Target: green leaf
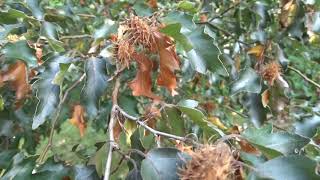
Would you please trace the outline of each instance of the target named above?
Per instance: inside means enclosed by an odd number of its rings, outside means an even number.
[[[0,40],[3,40],[5,38],[11,33],[15,30],[17,30],[22,27],[24,27],[24,25],[20,23],[16,24],[13,24],[0,26]]]
[[[296,122],[294,125],[295,129],[295,133],[299,134],[299,135],[311,138],[312,137],[316,134],[317,130],[317,129],[320,125],[320,116],[316,115],[314,115],[314,116],[302,119],[304,120],[300,122]]]
[[[0,154],[0,169],[7,169],[9,167],[13,157],[14,156],[18,153],[18,150],[3,150],[5,151],[1,151]]]
[[[98,103],[100,98],[103,94],[107,86],[108,82],[107,83],[106,68],[106,60],[93,57],[86,61],[86,67],[85,67],[87,78],[86,76],[86,81],[82,96],[83,98],[84,103],[86,107],[86,110],[88,114],[91,118],[97,115],[98,111]]]
[[[181,116],[181,112],[175,107],[165,107],[161,113],[161,117],[167,122],[165,123],[170,125],[170,132],[173,134],[181,136],[184,136],[185,130],[184,124],[184,120]]]
[[[186,0],[182,0],[184,1],[180,1],[178,5],[178,8],[182,10],[187,11],[191,13],[196,13],[197,11],[196,4],[195,2],[191,2]]]
[[[248,113],[250,117],[251,122],[253,123],[255,127],[260,127],[267,119],[267,112],[265,108],[263,107],[262,103],[262,99],[260,94],[253,93],[249,93],[248,96],[247,100],[246,105],[248,109]]]
[[[248,128],[243,134],[244,137],[250,142],[254,144],[259,146],[258,149],[261,146],[265,148],[271,149],[280,152],[285,155],[289,155],[292,154],[297,153],[306,145],[310,142],[310,139],[306,138],[303,137],[296,134],[292,134],[287,132],[281,132],[269,133],[262,128],[259,129],[255,128]]]
[[[26,16],[24,12],[13,9],[9,9],[8,11],[0,11],[0,24],[14,24],[18,23],[19,18],[25,18]]]
[[[199,102],[194,100],[188,99],[187,100],[183,100],[178,103],[177,105],[186,107],[193,108],[197,107],[199,103],[197,103]]]
[[[188,28],[186,29],[192,30],[196,28],[196,26],[192,19],[193,19],[193,16],[190,15],[183,12],[177,11],[172,11],[166,16],[161,20],[166,24],[174,24],[179,23],[181,24],[183,28]]]
[[[221,53],[219,49],[214,43],[212,38],[206,34],[204,33],[204,29],[202,28],[197,28],[187,35],[187,37],[192,45],[193,49],[187,53],[188,58],[190,61],[194,69],[198,72],[204,74],[209,70],[213,72],[215,72],[220,69],[224,69],[227,72],[222,61],[220,60]]]
[[[93,166],[77,165],[73,168],[74,174],[74,180],[94,180],[99,179],[99,178]]]
[[[18,41],[14,43],[8,43],[2,48],[0,52],[6,57],[8,61],[16,61],[17,59],[22,60],[29,66],[27,67],[33,67],[37,66],[37,59],[35,55],[35,50],[29,47],[29,46],[25,40],[21,40],[23,41]]]
[[[99,177],[103,177],[101,176],[103,175],[106,162],[107,159],[106,154],[107,150],[109,149],[107,145],[108,144],[104,144],[94,155],[94,156],[91,157],[88,163],[90,165],[95,165],[96,172],[97,172]]]
[[[54,162],[53,158],[51,158],[44,163],[46,164],[40,165],[42,166],[36,168],[36,174],[32,175],[32,178],[41,180],[42,179],[50,180],[63,179],[64,177],[68,177],[69,173],[70,174],[69,170],[70,170],[66,165],[65,167],[62,163],[58,163]]]
[[[134,11],[135,11],[138,16],[151,16],[152,14],[152,10],[147,4],[143,3],[134,3],[134,6],[132,7]]]
[[[42,124],[52,115],[55,110],[57,106],[59,101],[60,87],[57,85],[52,83],[57,73],[59,72],[60,68],[60,63],[68,63],[69,59],[64,56],[55,56],[45,62],[49,62],[46,67],[46,70],[40,75],[40,79],[35,82],[34,86],[35,92],[36,90],[36,95],[39,100],[39,102],[36,108],[35,114],[33,119],[32,128],[32,129],[36,129],[37,128]]]
[[[93,36],[95,40],[103,38],[107,38],[111,33],[116,32],[117,24],[116,26],[115,22],[109,19],[105,19],[104,24],[102,26],[95,30],[95,31],[93,35]]]
[[[134,96],[124,95],[120,95],[118,99],[119,106],[125,110],[125,112],[126,112],[130,115],[135,116],[139,116],[139,113],[137,108],[138,102]]]
[[[40,2],[37,0],[26,0],[26,2],[34,17],[39,20],[43,20],[44,13],[42,8],[39,5]]]
[[[261,79],[257,73],[252,69],[250,68],[246,68],[240,72],[240,75],[238,79],[231,84],[231,94],[233,95],[242,92],[260,93],[262,87],[261,84]]]
[[[60,68],[59,72],[56,74],[52,82],[54,84],[61,86],[63,82],[64,78],[65,75],[67,71],[71,64],[70,63],[66,64],[61,63],[59,66]]]
[[[181,44],[185,51],[189,52],[192,48],[192,46],[188,40],[185,35],[184,35],[180,32],[181,28],[181,24],[179,23],[175,23],[177,24],[172,24],[166,25],[163,29],[162,27],[161,32],[172,37],[176,41],[180,44]]]
[[[147,158],[142,161],[141,170],[141,174],[143,179],[146,180],[178,180],[177,170],[183,165],[185,160],[182,159],[183,155],[179,150],[172,148],[158,148],[150,151],[148,153],[146,157]]]
[[[65,50],[63,46],[62,42],[52,39],[48,39],[48,42],[51,48],[56,52],[64,52]]]
[[[35,162],[35,157],[27,158],[26,159],[22,153],[18,153],[20,154],[16,154],[13,158],[13,161],[10,168],[8,169],[7,170],[4,175],[1,179],[4,180],[12,180],[10,179],[18,180],[31,179],[31,175],[33,168],[34,170]]]
[[[270,178],[274,180],[300,180],[304,179],[313,180],[320,179],[320,176],[316,175],[316,169],[317,165],[316,161],[312,160],[307,157],[299,155],[290,155],[292,156],[283,157],[279,157],[266,162],[255,167],[257,173],[254,173],[258,176],[262,178]]]

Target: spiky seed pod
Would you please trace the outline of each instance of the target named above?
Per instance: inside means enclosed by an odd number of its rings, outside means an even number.
[[[114,55],[115,53],[116,58],[120,63],[122,65],[126,67],[129,67],[130,60],[132,59],[132,55],[134,54],[134,47],[127,41],[126,40],[122,40],[116,44],[115,51]]]
[[[264,80],[268,81],[268,82],[272,87],[273,85],[275,80],[279,77],[281,73],[281,69],[279,64],[276,62],[271,62],[267,64],[263,67],[262,72],[263,73],[261,73]]]
[[[186,165],[183,169],[180,170],[179,175],[181,180],[221,180],[232,179],[232,175],[234,170],[233,164],[234,160],[232,153],[229,146],[224,143],[220,143],[215,146],[211,145],[207,145],[189,154],[193,158]]]
[[[126,34],[128,35],[128,39],[130,43],[134,44],[141,45],[146,48],[153,52],[156,50],[156,41],[154,36],[154,32],[158,30],[158,29],[153,21],[152,23],[151,20],[146,18],[142,18],[137,16],[132,16],[132,17],[125,21],[124,23],[127,28]]]

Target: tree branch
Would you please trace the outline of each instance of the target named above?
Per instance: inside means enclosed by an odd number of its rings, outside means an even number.
[[[141,119],[130,115],[124,111],[121,107],[117,106],[116,109],[124,116],[129,119],[134,121],[141,126],[155,135],[159,136],[163,136],[169,138],[182,141],[187,141],[191,140],[192,143],[196,144],[198,143],[192,142],[194,141],[190,139],[185,137],[178,136],[163,132],[156,130],[146,125],[145,122],[140,120]]]
[[[227,13],[229,11],[233,9],[239,5],[240,5],[240,2],[236,3],[223,11],[218,15],[213,17],[207,21],[210,22],[215,19],[218,18],[224,17],[222,16]]]
[[[55,116],[52,122],[50,130],[50,134],[49,137],[48,142],[44,149],[40,155],[37,161],[38,161],[38,163],[42,164],[46,156],[49,149],[51,148],[52,144],[53,137],[54,133],[54,131],[56,124],[58,121],[62,107],[62,106],[66,99],[69,94],[69,92],[75,88],[80,82],[82,82],[86,75],[85,72],[81,77],[68,88],[65,92],[63,97],[61,98],[56,111]]]
[[[115,142],[114,138],[113,129],[117,121],[116,116],[117,111],[116,106],[117,108],[117,102],[118,94],[120,86],[120,78],[118,77],[117,76],[114,88],[112,94],[112,100],[113,104],[111,112],[111,115],[108,127],[109,131],[109,138],[108,142],[109,144],[109,148],[108,153],[106,166],[104,176],[104,180],[109,180],[109,179],[111,172],[112,154],[113,149],[116,148],[117,148],[117,144]]]
[[[303,78],[308,82],[314,85],[315,86],[319,89],[320,89],[320,84],[317,83],[309,78],[300,71],[297,69],[291,66],[288,66],[288,70],[289,69],[295,72]]]
[[[87,38],[92,38],[92,36],[88,34],[85,34],[81,35],[75,35],[65,36],[61,36],[59,39],[61,40],[68,39],[72,39]]]

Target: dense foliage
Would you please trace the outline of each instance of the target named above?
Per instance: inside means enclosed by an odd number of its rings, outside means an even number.
[[[138,0],[5,0],[0,2],[0,179],[108,179],[243,179],[319,179],[320,145],[320,16],[320,0],[257,0],[198,0],[194,1]]]

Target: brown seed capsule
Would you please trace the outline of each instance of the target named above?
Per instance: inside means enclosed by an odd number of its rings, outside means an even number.
[[[267,64],[263,67],[262,72],[263,73],[261,73],[264,80],[268,81],[268,82],[272,87],[273,85],[275,80],[279,77],[281,73],[281,69],[279,64],[276,62],[271,62]]]
[[[180,170],[179,175],[181,180],[221,180],[232,179],[232,175],[235,170],[233,166],[234,159],[231,151],[228,145],[224,143],[220,143],[215,146],[211,145],[207,145],[189,154],[193,158],[186,165],[183,169]]]

